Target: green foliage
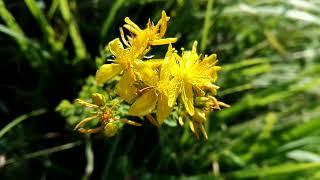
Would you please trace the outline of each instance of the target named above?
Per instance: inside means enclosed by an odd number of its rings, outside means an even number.
[[[129,1],[89,1],[63,0],[41,1],[32,0],[18,1],[0,0],[0,29],[2,41],[0,51],[2,57],[0,69],[3,81],[0,86],[4,95],[0,97],[1,126],[0,157],[1,179],[44,178],[49,177],[77,179],[120,179],[126,178],[141,179],[319,179],[320,159],[320,92],[320,32],[320,3],[314,0],[275,1],[244,1],[222,0],[196,1],[192,0],[162,1],[149,0]],[[217,53],[221,70],[219,74],[220,99],[232,107],[211,114],[207,127],[209,141],[196,141],[185,124],[183,128],[168,119],[164,127],[158,129],[143,122],[143,127],[132,127],[124,126],[121,132],[111,139],[101,135],[83,136],[73,130],[74,125],[82,119],[90,115],[91,111],[73,103],[74,99],[79,98],[91,102],[91,93],[100,93],[110,98],[114,97],[114,92],[107,92],[101,87],[96,86],[93,76],[97,67],[106,62],[110,55],[104,52],[105,43],[119,35],[118,27],[124,23],[123,18],[128,16],[140,25],[147,21],[146,17],[158,18],[164,8],[171,18],[167,37],[175,36],[179,37],[176,47],[190,47],[193,39],[199,40],[204,53]],[[126,112],[129,107],[121,106],[120,114]],[[161,51],[154,50],[155,57]],[[12,82],[5,78],[12,77]],[[89,126],[95,126],[95,121]]]

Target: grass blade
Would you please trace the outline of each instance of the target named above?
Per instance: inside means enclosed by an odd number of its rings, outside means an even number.
[[[9,131],[14,127],[23,121],[33,116],[38,116],[47,112],[45,109],[40,109],[33,111],[27,114],[22,115],[16,118],[2,129],[0,131],[0,138],[1,138]]]

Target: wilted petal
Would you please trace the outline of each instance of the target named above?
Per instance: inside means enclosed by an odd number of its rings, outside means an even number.
[[[132,70],[130,69],[126,70],[125,70],[123,75],[119,82],[118,83],[116,87],[117,94],[128,103],[132,103],[133,100],[136,96],[137,89],[134,85],[135,80],[135,76]]]
[[[123,70],[123,66],[119,64],[104,64],[98,69],[95,76],[97,84],[102,84],[109,80],[115,76]]]
[[[194,111],[193,98],[193,92],[192,85],[188,83],[184,83],[183,87],[182,88],[182,94],[181,92],[182,99],[184,103],[186,109],[188,113],[192,116],[194,115]]]
[[[157,95],[154,89],[151,89],[147,91],[132,104],[128,112],[130,114],[128,115],[137,116],[143,116],[151,113],[154,108],[155,108],[157,101]]]
[[[162,94],[160,94],[158,98],[157,109],[157,119],[160,125],[161,124],[164,122],[164,121],[169,115],[172,110],[172,107],[169,107],[168,104],[168,97],[166,95]]]

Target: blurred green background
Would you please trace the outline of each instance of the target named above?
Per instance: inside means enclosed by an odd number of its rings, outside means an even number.
[[[320,179],[320,1],[316,0],[131,0],[23,0],[0,0],[0,119],[0,179],[254,179]],[[114,138],[107,138],[101,135],[86,136],[73,131],[72,122],[81,120],[80,112],[69,103],[78,97],[90,97],[90,92],[101,92],[94,84],[92,76],[108,55],[102,51],[106,43],[119,35],[118,28],[124,24],[123,20],[127,15],[140,26],[144,26],[150,17],[154,22],[158,20],[163,9],[171,16],[166,37],[179,37],[176,48],[190,48],[194,40],[198,40],[202,54],[217,53],[222,69],[219,74],[218,84],[221,88],[218,93],[218,99],[231,105],[231,108],[213,112],[207,122],[209,141],[195,140],[187,126],[181,128],[174,123],[158,129],[145,121],[142,128],[125,126]],[[166,47],[152,52],[156,54]]]

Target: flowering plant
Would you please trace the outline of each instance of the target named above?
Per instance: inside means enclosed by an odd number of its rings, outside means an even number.
[[[160,127],[168,116],[174,113],[177,121],[182,126],[186,120],[190,128],[196,138],[200,138],[198,132],[199,130],[206,139],[208,138],[204,125],[206,120],[206,114],[221,107],[229,107],[229,105],[219,101],[214,97],[219,87],[213,84],[217,81],[217,73],[221,68],[216,65],[217,61],[216,54],[206,55],[197,54],[197,41],[194,42],[191,50],[182,50],[181,54],[171,45],[176,42],[178,38],[164,38],[167,27],[167,22],[170,19],[163,10],[161,19],[155,24],[149,20],[145,29],[142,29],[127,17],[125,19],[126,24],[120,30],[120,37],[109,42],[106,49],[110,51],[113,56],[112,63],[103,65],[97,70],[95,78],[97,84],[102,86],[106,85],[107,90],[111,91],[115,89],[116,95],[110,102],[115,100],[119,103],[123,102],[131,105],[127,111],[127,115],[141,117],[145,117],[155,126]],[[109,107],[105,95],[94,93],[92,96],[92,104],[77,98],[76,102],[86,107],[96,109],[93,116],[84,119],[75,126],[75,129],[83,133],[95,133],[104,130],[108,137],[116,134],[119,122],[137,126],[141,126],[142,124],[129,120],[115,117],[117,110],[115,104]],[[167,45],[168,47],[164,58],[158,59],[149,59],[145,58],[152,47],[158,45]],[[99,119],[101,126],[93,129],[87,129],[82,126],[94,119]],[[111,85],[115,78],[117,82],[115,86]],[[129,32],[129,35],[125,35],[124,28]]]

